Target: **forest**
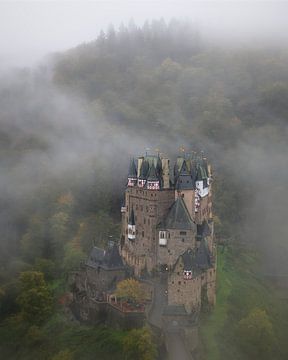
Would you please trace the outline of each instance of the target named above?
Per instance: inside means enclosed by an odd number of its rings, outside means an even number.
[[[213,166],[214,218],[218,248],[217,304],[212,311],[201,314],[199,360],[288,359],[288,347],[286,336],[288,325],[287,257],[288,253],[286,211],[288,203],[288,142],[288,47],[272,44],[250,45],[215,43],[188,22],[155,20],[138,27],[132,22],[117,29],[111,26],[91,43],[85,43],[61,53],[56,53],[36,68],[13,69],[8,73],[0,73],[0,200],[1,239],[0,244],[0,351],[2,359],[51,359],[55,360],[90,359],[157,359],[157,346],[147,334],[147,329],[125,332],[99,326],[91,327],[73,322],[65,312],[65,297],[69,291],[67,280],[70,271],[77,269],[94,245],[105,247],[108,239],[118,240],[120,231],[120,210],[130,158],[146,151],[157,151],[176,158],[180,147],[188,151],[203,151]]]

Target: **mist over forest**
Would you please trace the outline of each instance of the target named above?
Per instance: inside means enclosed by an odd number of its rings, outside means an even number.
[[[108,237],[119,238],[120,209],[130,158],[147,152],[159,152],[174,158],[178,156],[181,145],[188,151],[203,151],[213,166],[214,180],[214,206],[217,240],[225,247],[230,248],[235,257],[242,252],[249,251],[256,255],[258,267],[255,272],[264,278],[285,280],[288,273],[288,255],[286,210],[288,203],[288,48],[281,43],[256,46],[236,46],[220,40],[216,42],[195,25],[187,21],[153,20],[140,27],[131,22],[118,28],[110,27],[93,41],[51,56],[36,67],[2,71],[0,77],[0,221],[2,232],[0,240],[0,315],[3,322],[18,313],[19,274],[26,270],[35,269],[44,273],[46,280],[52,282],[65,276],[85,258],[93,245],[106,246]],[[223,359],[248,359],[248,355],[232,337],[227,350],[218,345]],[[284,337],[280,332],[288,324],[284,323],[275,332],[277,339],[276,359],[286,359],[288,350]],[[239,322],[240,316],[255,306],[255,299],[247,298],[245,311],[239,304],[239,314],[228,315]],[[7,359],[15,358],[15,352],[0,342],[0,346]],[[50,350],[43,354],[43,358],[51,359],[59,350],[59,346],[50,346]],[[23,353],[21,359],[36,358],[32,349]],[[274,327],[279,319],[273,312],[269,313]],[[17,339],[17,351],[21,351],[21,340]]]

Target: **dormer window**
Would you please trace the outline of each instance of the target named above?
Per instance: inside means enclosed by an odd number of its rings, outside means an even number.
[[[128,177],[128,182],[127,186],[130,187],[134,187],[135,186],[137,182],[137,178],[134,178]]]
[[[140,188],[144,187],[145,183],[145,180],[141,179],[138,179],[138,187],[142,187]]]
[[[159,231],[159,245],[162,246],[167,246],[167,240],[169,236],[169,232],[168,231],[164,231],[163,230]]]
[[[148,179],[147,185],[147,189],[152,190],[158,190],[160,189],[159,182],[160,181],[149,181]]]
[[[192,270],[184,270],[183,274],[183,278],[187,280],[193,279],[192,278]]]

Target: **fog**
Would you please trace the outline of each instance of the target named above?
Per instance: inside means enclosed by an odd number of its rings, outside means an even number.
[[[117,28],[122,22],[127,23],[132,19],[140,26],[148,19],[155,19],[164,18],[167,22],[172,18],[180,18],[187,19],[199,27],[201,33],[209,36],[212,41],[220,39],[231,44],[241,46],[248,43],[254,46],[260,46],[268,42],[272,45],[282,43],[288,40],[288,30],[287,17],[288,3],[280,1],[193,1],[186,0],[174,1],[145,1],[137,0],[129,1],[125,0],[99,1],[37,1],[0,1],[0,67],[15,66],[28,66],[36,63],[49,53],[66,49],[82,43],[91,41],[96,38],[101,29],[106,29],[111,23]]]
[[[113,24],[117,29],[122,22],[128,23],[132,17],[137,25],[142,25],[146,19],[161,18],[186,18],[193,22],[203,38],[214,46],[258,47],[267,46],[287,49],[288,25],[286,18],[288,2],[228,2],[150,1],[72,2],[0,2],[0,67],[1,71],[0,86],[0,121],[2,137],[12,151],[7,158],[2,154],[1,162],[0,189],[3,204],[14,201],[15,207],[48,182],[87,176],[87,183],[97,181],[92,169],[97,158],[102,157],[111,164],[120,178],[124,179],[129,156],[137,155],[149,148],[161,147],[161,151],[175,154],[177,147],[184,143],[189,148],[193,147],[192,141],[184,140],[178,133],[169,139],[169,145],[155,136],[144,137],[135,129],[126,128],[108,118],[97,101],[93,106],[93,115],[85,99],[61,91],[51,82],[51,54],[95,39],[101,30]],[[224,166],[244,184],[255,188],[255,196],[247,208],[246,218],[243,224],[242,242],[252,241],[265,246],[266,264],[265,271],[269,273],[286,274],[288,270],[286,263],[287,245],[287,227],[285,223],[287,204],[287,144],[280,141],[277,134],[273,139],[273,129],[264,126],[261,133],[249,134],[232,149],[225,149],[206,138],[196,137],[197,146],[215,155],[216,170]],[[37,146],[26,151],[18,144],[17,134],[26,134],[29,142],[36,141]],[[3,205],[1,222],[3,228],[7,219],[7,209]],[[26,69],[7,69],[15,66]],[[121,188],[117,177],[113,180]],[[287,125],[282,127],[287,134]]]

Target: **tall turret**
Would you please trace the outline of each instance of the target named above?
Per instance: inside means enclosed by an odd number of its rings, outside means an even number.
[[[160,188],[160,182],[158,177],[156,173],[156,170],[153,162],[152,165],[150,167],[147,179],[147,189],[152,190],[159,190]]]
[[[132,158],[130,162],[128,177],[128,182],[127,186],[130,187],[137,185],[137,170],[135,165],[134,158]]]
[[[132,241],[134,241],[136,236],[136,232],[135,217],[133,207],[132,208],[129,216],[128,227],[128,239]]]
[[[183,162],[176,181],[176,188],[178,191],[181,190],[193,190],[194,188],[194,182],[192,178],[191,174],[188,168],[188,165],[185,159]]]

